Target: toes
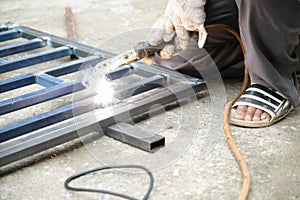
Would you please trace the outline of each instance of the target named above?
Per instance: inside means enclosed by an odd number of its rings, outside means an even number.
[[[241,105],[237,107],[236,110],[235,115],[233,116],[235,119],[244,120],[245,116],[247,112],[247,106],[245,106]]]
[[[256,109],[252,120],[255,121],[259,121],[264,119],[260,119],[262,118],[262,114],[264,113],[262,110],[258,109]]]
[[[252,121],[253,119],[254,114],[256,110],[256,108],[252,107],[248,107],[247,110],[247,112],[244,119],[246,121]]]
[[[259,121],[267,119],[271,117],[269,114],[259,109],[254,108],[256,107],[250,107],[241,105],[236,108],[235,116],[234,114],[233,118],[241,120],[250,121]]]
[[[264,120],[270,118],[271,118],[270,114],[267,113],[261,110],[257,109],[256,110],[253,117],[253,121],[259,121]]]
[[[269,114],[265,112],[263,114],[262,112],[261,119],[262,120],[266,119],[271,118],[270,114]]]

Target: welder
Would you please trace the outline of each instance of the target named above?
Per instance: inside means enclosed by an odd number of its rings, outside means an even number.
[[[272,125],[282,119],[299,104],[299,93],[297,83],[296,72],[300,67],[299,61],[300,51],[300,0],[294,0],[285,1],[277,0],[179,0],[169,0],[163,15],[154,25],[148,36],[147,40],[151,45],[156,46],[162,43],[168,43],[161,51],[151,58],[147,58],[147,62],[153,61],[161,65],[190,75],[197,76],[198,72],[192,63],[196,63],[200,66],[205,63],[204,55],[208,53],[214,61],[223,77],[231,77],[242,76],[244,63],[248,67],[251,83],[247,90],[232,107],[230,120],[231,124],[247,127],[263,127]],[[239,43],[234,36],[224,30],[217,30],[209,31],[206,27],[216,24],[227,25],[239,32],[246,52],[246,58],[244,59]]]

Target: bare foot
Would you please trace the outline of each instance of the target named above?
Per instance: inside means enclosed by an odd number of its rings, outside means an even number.
[[[267,113],[261,110],[254,107],[243,106],[241,105],[236,108],[235,116],[232,117],[239,120],[252,121],[260,121],[269,118],[271,118],[271,116]]]

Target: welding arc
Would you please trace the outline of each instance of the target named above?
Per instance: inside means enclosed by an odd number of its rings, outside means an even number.
[[[243,83],[240,91],[233,99],[226,104],[224,112],[224,132],[229,146],[239,166],[243,176],[243,186],[240,195],[238,199],[241,200],[246,200],[248,197],[249,192],[251,183],[250,176],[247,165],[242,156],[232,136],[229,123],[230,113],[232,105],[236,102],[245,91],[247,88],[249,81],[249,75],[248,68],[245,66]],[[238,41],[242,50],[244,58],[244,61],[246,58],[246,54],[244,46],[240,37],[238,33],[233,29],[226,25],[219,24],[221,25],[210,25],[206,26],[207,31],[208,30],[224,30],[232,34]]]

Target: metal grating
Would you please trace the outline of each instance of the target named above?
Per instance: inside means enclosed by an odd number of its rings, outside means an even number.
[[[119,131],[114,125],[118,123],[129,128],[130,132],[144,132],[125,123],[128,117],[127,112],[133,117],[147,112],[152,105],[157,104],[165,105],[169,103],[185,97],[190,94],[191,87],[196,92],[202,90],[205,86],[204,81],[186,76],[182,76],[174,72],[156,65],[146,66],[141,62],[137,62],[132,65],[126,65],[108,74],[112,80],[118,80],[130,75],[137,75],[140,79],[117,88],[114,102],[108,108],[95,104],[93,95],[35,115],[27,118],[9,123],[0,128],[0,167],[79,137],[77,131],[87,134],[94,130],[93,126],[100,125],[110,137],[118,138],[129,144],[148,151],[157,146],[163,144],[163,137],[155,136],[151,140],[143,141],[137,136]],[[92,64],[113,56],[113,54],[33,29],[12,23],[0,24],[0,118],[27,108],[33,108],[45,102],[50,102],[79,91],[84,91],[85,87],[81,84],[80,77],[73,80],[66,81],[62,77],[76,73],[81,70],[83,64],[94,65]],[[26,93],[13,97],[2,99],[2,94],[21,88],[25,88]],[[30,68],[32,72],[22,73],[24,72],[13,73],[17,70]],[[35,91],[26,90],[27,86],[40,86]],[[45,63],[50,66],[35,70],[36,66]],[[114,109],[113,115],[107,114],[107,109]],[[123,101],[134,96],[133,102]],[[7,79],[7,73],[12,73],[11,77]],[[59,64],[55,63],[59,60]],[[14,75],[20,73],[22,75]]]

